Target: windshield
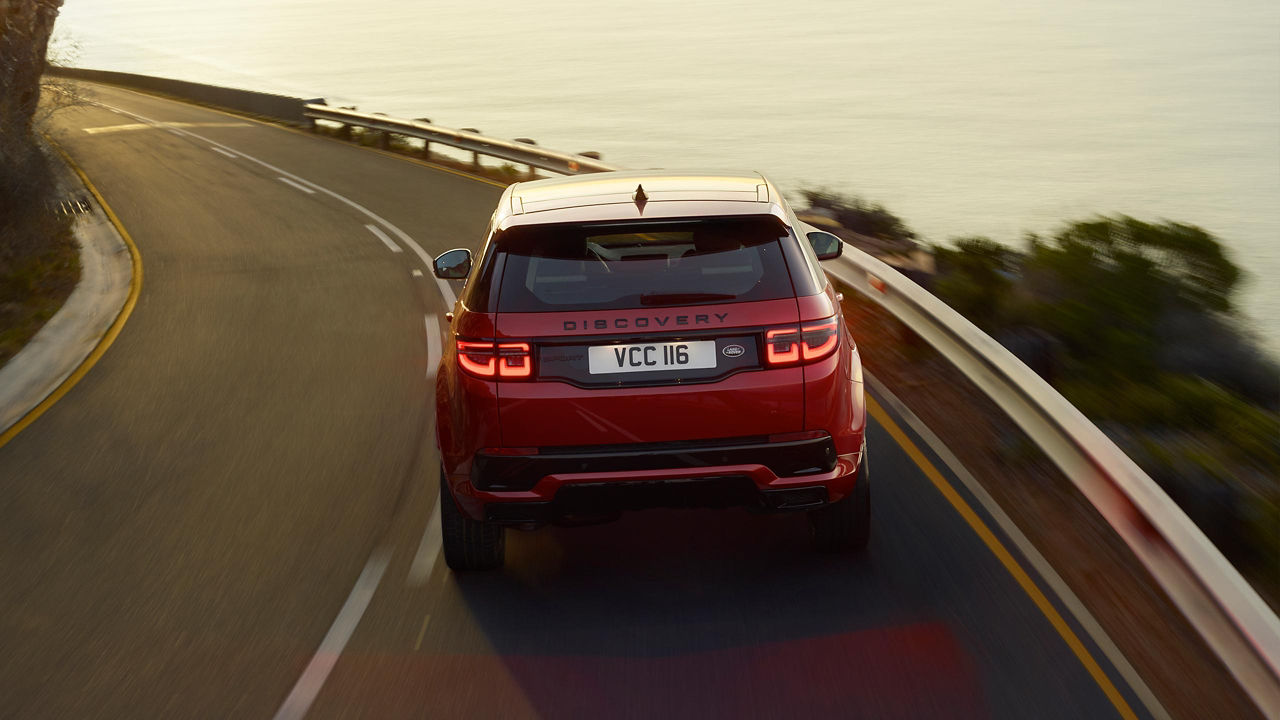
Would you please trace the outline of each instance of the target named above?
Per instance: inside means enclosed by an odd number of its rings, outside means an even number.
[[[778,242],[790,236],[784,226],[771,217],[634,224],[537,226],[512,229],[499,238],[499,251],[506,254],[498,306],[499,312],[538,312],[568,310],[630,309],[669,305],[691,305],[735,301],[769,300],[793,296],[791,281]]]

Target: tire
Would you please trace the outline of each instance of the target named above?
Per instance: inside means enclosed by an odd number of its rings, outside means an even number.
[[[828,553],[861,552],[869,545],[870,527],[870,483],[867,453],[864,447],[854,491],[839,502],[808,512],[815,546],[818,551]]]
[[[497,569],[503,567],[505,555],[505,529],[499,525],[470,519],[462,513],[448,488],[448,484],[442,469],[440,483],[441,523],[444,555],[447,565],[455,571],[480,571]]]

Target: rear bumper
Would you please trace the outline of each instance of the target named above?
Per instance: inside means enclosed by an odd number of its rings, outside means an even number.
[[[656,507],[715,507],[746,506],[775,511],[812,508],[843,499],[854,488],[861,453],[838,455],[830,436],[780,442],[741,439],[709,442],[562,449],[530,456],[476,455],[470,476],[450,476],[450,482],[461,509],[474,519],[509,524],[538,524],[576,517]]]
[[[777,477],[807,476],[830,472],[836,466],[836,451],[831,436],[824,436],[776,442],[752,438],[672,443],[656,443],[568,448],[548,448],[535,455],[492,455],[481,452],[474,457],[470,481],[478,491],[503,492],[533,490],[548,476],[585,475],[671,469],[696,469],[759,464]]]

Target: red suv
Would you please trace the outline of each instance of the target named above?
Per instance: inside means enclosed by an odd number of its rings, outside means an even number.
[[[800,226],[778,190],[760,174],[667,174],[618,172],[518,183],[504,192],[476,261],[467,249],[448,250],[433,262],[437,278],[465,279],[437,375],[437,439],[442,460],[440,494],[444,555],[454,570],[492,569],[503,563],[505,528],[606,521],[627,510],[657,507],[748,507],[769,511],[807,510],[818,548],[829,551],[859,549],[868,542],[870,514],[863,383],[859,356],[842,318],[839,298],[818,263],[841,254],[840,239],[818,231],[799,238]]]

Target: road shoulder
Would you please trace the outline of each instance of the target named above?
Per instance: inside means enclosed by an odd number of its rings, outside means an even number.
[[[58,151],[62,161],[57,170],[60,194],[92,197],[91,211],[75,216],[73,231],[79,248],[81,275],[79,283],[61,308],[39,331],[0,371],[0,446],[4,445],[75,384],[106,349],[124,324],[140,290],[141,266],[137,251],[92,185],[67,156]]]

